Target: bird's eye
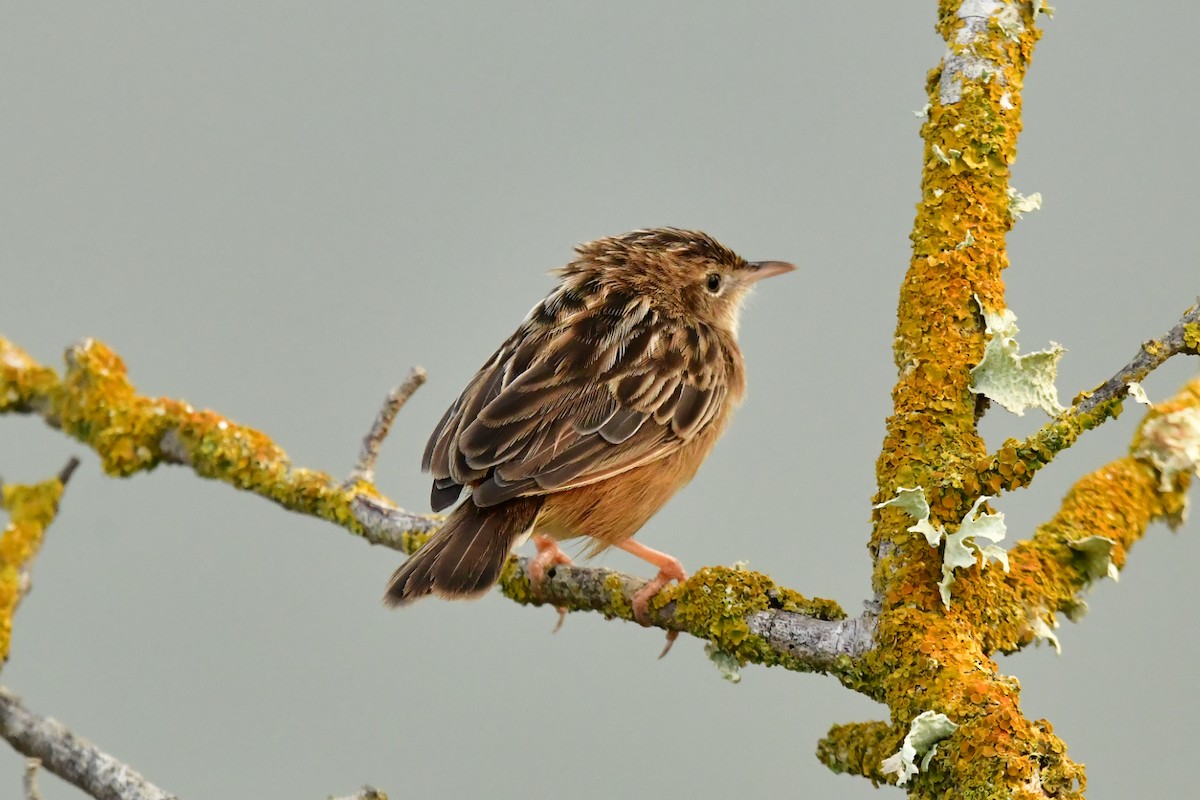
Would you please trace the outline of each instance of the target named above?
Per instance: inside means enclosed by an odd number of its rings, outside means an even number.
[[[706,282],[706,286],[709,292],[715,294],[721,289],[722,281],[720,274],[716,273],[710,273],[707,277]]]

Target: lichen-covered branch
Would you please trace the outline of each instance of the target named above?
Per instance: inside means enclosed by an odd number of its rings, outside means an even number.
[[[875,559],[873,582],[879,607],[874,649],[860,659],[860,691],[889,706],[892,722],[836,726],[822,744],[818,756],[833,769],[904,783],[913,797],[998,796],[1081,798],[1086,784],[1083,768],[1067,759],[1064,745],[1045,722],[1028,720],[1020,711],[1018,684],[1001,673],[991,656],[1042,638],[1053,641],[1054,612],[1081,613],[1080,589],[1123,562],[1125,551],[1153,519],[1178,517],[1189,472],[1200,458],[1200,420],[1178,410],[1195,387],[1154,412],[1167,423],[1134,441],[1134,453],[1079,481],[1057,518],[1011,552],[964,542],[967,535],[997,540],[1003,534],[1001,517],[985,505],[990,497],[1028,484],[1034,474],[1087,430],[1118,414],[1129,387],[1176,353],[1196,353],[1200,347],[1200,308],[1194,307],[1163,338],[1146,343],[1135,359],[1024,442],[1009,441],[988,456],[978,429],[987,391],[972,384],[986,353],[1008,348],[1017,367],[991,384],[1006,391],[1013,381],[1028,381],[1023,390],[1047,388],[1044,376],[1027,374],[1016,353],[1015,332],[1004,302],[1005,235],[1018,215],[1008,178],[1020,126],[1021,88],[1037,33],[1034,5],[1000,0],[942,0],[938,27],[947,43],[946,57],[930,77],[925,169],[913,236],[913,258],[901,291],[895,347],[899,375],[878,468],[877,517],[870,548]],[[907,738],[923,719],[938,721],[936,757],[917,763]]]
[[[10,341],[0,338],[0,412],[33,413],[95,450],[109,475],[129,476],[165,463],[189,466],[200,476],[217,480],[264,497],[288,509],[333,522],[361,536],[367,533],[349,508],[355,496],[378,494],[373,485],[360,481],[347,487],[324,472],[294,467],[284,451],[261,432],[236,423],[210,410],[198,410],[183,401],[139,395],[128,379],[124,362],[104,344],[87,338],[67,349],[63,376],[42,365]]]
[[[1061,613],[1078,620],[1087,609],[1081,593],[1098,579],[1110,576],[1124,565],[1129,550],[1144,535],[1150,522],[1163,521],[1176,525],[1184,512],[1191,473],[1184,470],[1169,476],[1164,490],[1164,474],[1143,453],[1146,427],[1172,413],[1200,409],[1200,377],[1189,382],[1178,394],[1148,412],[1131,444],[1130,454],[1084,476],[1071,488],[1054,518],[1039,527],[1032,538],[1013,547],[1009,556],[1011,569],[1007,575],[993,574],[994,590],[989,593],[994,624],[988,629],[984,647],[1009,652],[1047,635],[1056,625],[1054,613]]]
[[[412,554],[440,524],[440,516],[412,514],[392,505],[367,482],[375,452],[401,402],[419,383],[418,377],[390,394],[365,443],[356,479],[344,485],[322,472],[293,467],[283,450],[262,433],[172,399],[137,395],[119,358],[102,343],[87,339],[67,350],[67,370],[61,378],[0,337],[0,411],[34,413],[95,449],[109,474],[126,476],[164,463],[186,465],[202,476],[217,479],[268,498],[291,510],[333,521],[372,542]],[[714,568],[700,571],[685,584],[662,593],[656,602],[654,625],[670,631],[685,631],[706,640],[744,663],[775,664],[812,671],[830,671],[865,650],[872,630],[869,620],[843,621],[844,613],[833,601],[807,599],[757,573]],[[512,559],[502,581],[502,592],[521,603],[550,603],[572,610],[593,610],[614,618],[631,619],[630,600],[643,581],[606,570],[561,567],[537,599],[530,593],[524,559]]]
[[[712,643],[719,651],[734,657],[739,663],[786,667],[793,670],[839,674],[850,671],[873,644],[873,617],[866,615],[851,619],[832,601],[806,598],[792,590],[777,586],[768,576],[747,570],[721,567],[703,567],[681,585],[665,588],[651,603],[652,625],[666,630],[684,632]],[[501,579],[501,592],[520,603],[599,612],[607,617],[633,621],[632,598],[647,581],[608,570],[565,566],[555,567],[536,596],[530,589],[527,558],[510,559]]]
[[[39,760],[44,768],[99,800],[174,800],[175,796],[157,787],[128,765],[119,761],[73,733],[60,723],[50,718],[41,717],[28,710],[9,690],[0,686],[0,735],[21,754]]]
[[[651,625],[668,631],[685,632],[707,641],[742,664],[778,665],[799,671],[841,673],[853,666],[871,646],[875,617],[868,613],[850,620],[834,601],[806,597],[776,584],[766,575],[742,569],[707,567],[696,572],[683,585],[667,587],[651,602]],[[531,591],[527,557],[512,557],[499,580],[501,593],[519,603],[575,611],[598,612],[611,619],[633,620],[632,599],[645,584],[646,580],[610,570],[569,565],[553,567],[538,593]],[[369,540],[410,554],[422,545],[436,526],[374,498],[360,497],[351,506],[371,532]]]
[[[877,469],[876,505],[892,498],[901,487],[922,488],[934,523],[950,534],[972,513],[986,488],[970,481],[986,451],[976,423],[986,404],[973,390],[972,369],[982,361],[988,336],[981,307],[1000,313],[1005,308],[1002,272],[1008,265],[1005,238],[1014,221],[1009,178],[1021,124],[1021,90],[1038,31],[1030,4],[997,0],[941,0],[937,27],[948,48],[942,62],[928,77],[929,111],[922,133],[926,145],[921,194],[912,234],[913,254],[901,291],[894,348],[899,373]],[[975,588],[956,585],[954,602],[946,607],[936,587],[942,572],[942,548],[932,547],[905,511],[891,506],[878,509],[870,547],[875,563],[873,583],[880,606],[875,650],[864,659],[863,691],[891,709],[891,742],[901,742],[914,718],[935,711],[958,726],[939,746],[938,757],[906,783],[911,797],[1012,796],[1037,790],[1063,799],[1082,795],[1083,771],[1064,757],[1065,747],[1047,728],[1028,720],[1020,713],[1018,684],[1004,676],[981,643],[989,619],[984,606],[969,600]],[[837,739],[838,764],[877,755],[882,735],[877,724],[843,729]],[[971,576],[1001,569],[994,564],[964,570]],[[860,774],[876,775],[869,766],[859,766]]]
[[[179,800],[176,795],[166,792],[149,781],[133,768],[101,750],[54,719],[40,716],[26,708],[18,697],[5,687],[0,686],[0,734],[15,750],[28,758],[24,781],[26,797],[30,800],[38,797],[35,778],[37,769],[41,767],[98,800]],[[369,786],[363,786],[358,793],[340,800],[388,800],[386,793]]]
[[[1059,453],[1073,445],[1082,433],[1119,414],[1130,384],[1142,381],[1154,370],[1176,354],[1200,355],[1200,302],[1187,310],[1176,325],[1164,336],[1143,343],[1137,355],[1119,371],[1094,390],[1079,396],[1073,405],[1024,441],[1009,440],[995,453],[989,456],[978,465],[971,480],[971,489],[994,495],[1024,487],[1032,481],[1034,475]]]
[[[17,607],[29,588],[32,562],[40,548],[46,530],[56,516],[65,485],[80,462],[72,458],[60,473],[53,478],[34,485],[0,485],[0,507],[8,512],[9,521],[0,537],[0,664],[6,663],[10,651],[13,616]]]
[[[882,770],[882,764],[898,747],[902,738],[889,723],[879,721],[834,725],[826,736],[818,743],[816,757],[833,772],[852,774],[867,778],[875,785],[888,782],[889,777]]]

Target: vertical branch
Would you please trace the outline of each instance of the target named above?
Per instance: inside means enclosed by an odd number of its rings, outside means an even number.
[[[925,147],[920,199],[912,233],[912,258],[900,292],[894,353],[898,376],[877,471],[877,503],[893,498],[899,487],[922,487],[930,508],[930,522],[956,528],[982,493],[974,471],[987,452],[976,426],[982,402],[971,391],[971,369],[982,362],[986,329],[979,306],[998,311],[1004,308],[1003,270],[1008,266],[1005,238],[1012,225],[1009,179],[1021,124],[1021,89],[1036,39],[1033,5],[1015,0],[941,0],[937,27],[948,47],[941,64],[928,75],[929,111],[922,132]],[[985,604],[973,601],[943,607],[936,587],[943,554],[912,527],[912,518],[898,507],[877,511],[870,549],[874,560],[873,585],[880,604],[873,696],[891,708],[890,740],[877,726],[847,727],[835,733],[839,753],[896,752],[887,762],[898,761],[917,730],[908,723],[933,717],[944,732],[936,756],[902,774],[912,797],[1013,795],[1081,797],[1083,770],[1065,758],[1065,747],[1045,725],[1030,722],[1019,711],[1019,685],[1002,675],[982,645],[987,616]]]
[[[28,591],[31,564],[41,545],[45,531],[55,518],[65,485],[79,463],[78,459],[72,458],[57,477],[32,485],[6,485],[0,488],[0,507],[9,512],[9,522],[0,536],[0,664],[6,662],[10,651],[13,615],[22,598]]]
[[[983,359],[984,324],[974,297],[991,308],[1004,308],[1003,269],[1008,265],[1004,239],[1013,222],[1009,210],[1009,166],[1015,160],[1023,81],[1037,33],[1028,5],[992,0],[941,2],[938,28],[947,43],[946,56],[928,78],[929,112],[921,133],[925,142],[921,192],[912,234],[913,255],[900,292],[894,356],[900,375],[893,391],[894,406],[877,466],[878,502],[890,498],[898,486],[924,486],[937,516],[958,520],[971,506],[977,486],[960,493],[961,479],[985,452],[976,428],[977,397],[970,390],[970,370]],[[929,548],[906,532],[899,513],[890,512],[876,529],[871,548],[877,555],[884,544],[913,546],[907,556],[929,556]],[[885,589],[889,570],[881,563],[876,572],[876,590]]]

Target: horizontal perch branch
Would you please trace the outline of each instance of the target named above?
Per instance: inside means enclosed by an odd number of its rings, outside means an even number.
[[[781,665],[794,670],[833,673],[867,652],[872,645],[873,615],[847,619],[841,608],[832,601],[808,598],[775,584],[768,576],[746,570],[705,566],[680,586],[668,586],[651,602],[651,625],[665,630],[684,632],[713,643],[716,648],[737,658],[743,664]],[[512,557],[500,580],[501,592],[519,604],[547,605],[572,611],[594,611],[608,617],[633,621],[632,599],[647,581],[607,569],[572,566],[554,566],[537,594],[530,588],[527,557]],[[435,525],[429,519],[391,508],[372,498],[359,497],[352,506],[371,541],[411,554],[424,542]]]
[[[200,476],[216,479],[267,498],[290,510],[335,522],[373,543],[412,554],[440,524],[440,516],[408,513],[385,500],[363,476],[369,476],[378,447],[401,403],[420,384],[422,373],[416,373],[389,395],[363,446],[354,481],[346,485],[321,472],[294,467],[282,449],[261,432],[170,398],[151,398],[136,394],[120,358],[99,341],[86,339],[68,349],[63,378],[0,337],[0,412],[33,413],[95,449],[108,473],[124,477],[166,463],[188,466]],[[834,672],[871,648],[873,616],[849,620],[835,602],[804,597],[758,573],[715,567],[701,570],[683,585],[662,591],[652,605],[654,625],[667,630],[687,632],[705,640],[744,663],[786,666],[797,670]],[[559,566],[536,598],[530,591],[525,559],[512,559],[502,578],[502,591],[517,602],[600,612],[611,618],[632,619],[631,598],[645,581],[606,570]]]

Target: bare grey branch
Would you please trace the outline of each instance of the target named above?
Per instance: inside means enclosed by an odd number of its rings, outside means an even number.
[[[99,800],[177,800],[176,796],[168,793],[149,782],[135,770],[77,736],[60,723],[50,718],[39,717],[24,707],[18,698],[5,688],[0,687],[0,734],[20,753],[30,758],[39,760],[44,768]]]
[[[1151,372],[1170,358],[1181,353],[1197,354],[1195,345],[1189,345],[1187,339],[1187,329],[1189,325],[1200,323],[1200,297],[1195,304],[1189,308],[1174,327],[1162,338],[1144,343],[1134,358],[1112,377],[1082,400],[1075,409],[1071,409],[1066,413],[1086,414],[1111,399],[1123,397],[1128,393],[1128,387],[1131,382],[1140,382]]]
[[[421,366],[414,366],[403,382],[389,392],[370,430],[363,441],[358,461],[345,482],[346,489],[358,482],[374,483],[374,470],[382,442],[386,437],[396,416],[407,401],[426,380],[426,372]]]
[[[340,798],[330,798],[330,800],[388,800],[386,793],[368,785],[364,785],[359,791],[353,795],[347,796]]]
[[[364,530],[364,537],[369,543],[385,546],[410,555],[424,540],[423,536],[440,526],[440,520],[436,517],[411,513],[369,495],[360,495],[351,500],[351,511]]]

